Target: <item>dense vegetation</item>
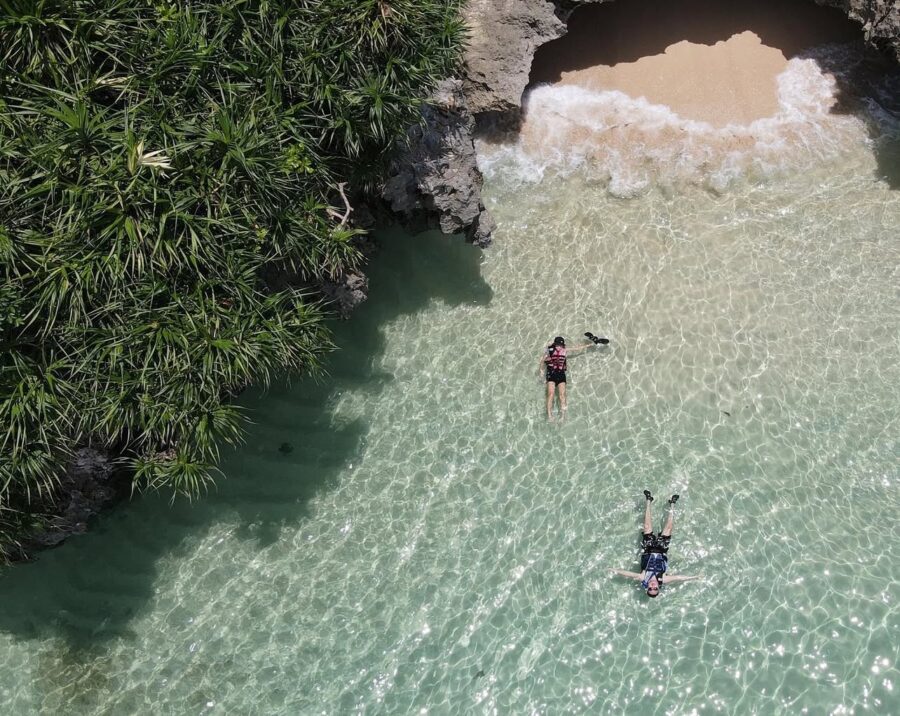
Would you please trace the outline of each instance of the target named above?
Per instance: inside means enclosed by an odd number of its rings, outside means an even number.
[[[358,191],[375,184],[394,139],[417,118],[419,104],[437,79],[453,72],[462,38],[457,0],[156,0],[0,0],[0,332],[0,544],[7,543],[53,499],[54,486],[74,447],[91,443],[119,454],[137,489],[164,488],[193,495],[205,486],[217,459],[217,446],[240,440],[242,415],[228,399],[246,385],[285,370],[315,371],[330,346],[316,294],[302,289],[357,265],[354,231],[333,216],[345,207],[337,189],[341,181]],[[273,287],[266,277],[280,272],[298,276],[302,287]]]

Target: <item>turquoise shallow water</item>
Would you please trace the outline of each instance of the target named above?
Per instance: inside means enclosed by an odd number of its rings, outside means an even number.
[[[499,221],[495,246],[482,253],[454,238],[383,231],[372,273],[372,299],[351,321],[335,326],[339,346],[326,383],[301,381],[242,398],[255,419],[246,446],[225,458],[218,491],[194,505],[147,498],[106,516],[95,531],[0,577],[0,699],[6,713],[120,714],[471,713],[897,713],[900,709],[898,578],[890,555],[900,511],[900,269],[900,193],[880,176],[884,161],[861,124],[842,128],[840,149],[761,179],[754,175],[713,192],[702,182],[663,182],[634,198],[616,197],[608,182],[578,167],[522,178],[521,159],[485,146],[486,200]],[[704,575],[702,581],[672,586],[651,602],[630,582],[609,577],[609,568],[635,569],[644,488],[681,494],[670,561],[673,573]],[[572,359],[569,416],[563,424],[547,424],[537,369],[539,350],[556,333],[575,339],[586,329],[611,338],[611,345]]]

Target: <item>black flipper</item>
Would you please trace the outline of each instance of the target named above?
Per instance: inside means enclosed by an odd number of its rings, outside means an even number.
[[[679,498],[679,494],[673,494],[669,500],[668,501],[669,504],[673,506],[675,505]]]
[[[652,502],[654,498],[653,498],[651,493],[650,491],[645,489],[643,492],[644,496],[645,496],[646,500]]]
[[[601,345],[599,344],[605,345],[610,342],[608,338],[598,337],[589,332],[585,332],[584,335],[590,340],[596,344]]]

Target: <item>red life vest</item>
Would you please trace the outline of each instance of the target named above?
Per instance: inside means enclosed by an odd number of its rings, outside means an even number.
[[[550,348],[547,363],[548,369],[555,372],[563,372],[567,370],[566,350],[564,347],[556,346]]]

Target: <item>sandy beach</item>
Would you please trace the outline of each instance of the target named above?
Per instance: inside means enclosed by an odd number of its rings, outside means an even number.
[[[831,42],[846,42],[859,37],[860,29],[839,12],[804,0],[761,0],[736,7],[713,0],[648,0],[640,2],[619,1],[581,8],[570,17],[568,35],[541,48],[534,59],[531,82],[578,86],[590,90],[618,90],[629,96],[668,107],[684,119],[701,120],[717,127],[744,125],[772,115],[778,110],[777,79],[791,58],[799,56],[808,48]]]

